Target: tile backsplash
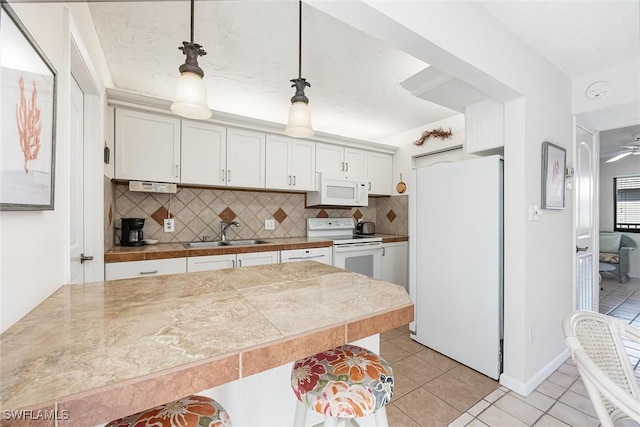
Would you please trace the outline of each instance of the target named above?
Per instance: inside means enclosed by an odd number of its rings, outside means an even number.
[[[229,228],[227,237],[231,239],[298,237],[306,236],[306,219],[310,217],[342,217],[351,216],[357,219],[376,222],[378,232],[389,234],[407,234],[407,196],[398,196],[369,199],[369,206],[349,209],[329,209],[305,208],[305,194],[289,193],[180,187],[177,193],[172,195],[129,191],[127,184],[111,184],[109,191],[105,182],[105,245],[107,249],[120,242],[115,227],[120,227],[122,217],[137,217],[145,219],[144,232],[145,238],[157,239],[161,242],[181,242],[198,240],[208,236],[209,241],[220,239],[220,224],[223,219],[240,222],[241,226]],[[163,220],[169,216],[175,219],[175,233],[163,232]],[[264,230],[264,219],[275,219],[275,230]],[[114,195],[113,213],[111,205],[109,193]]]

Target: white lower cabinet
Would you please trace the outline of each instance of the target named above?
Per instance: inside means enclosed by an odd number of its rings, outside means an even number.
[[[383,243],[383,252],[381,268],[381,280],[401,285],[407,288],[408,282],[408,242],[394,242],[392,243]]]
[[[186,264],[186,258],[176,258],[153,260],[134,261],[110,263],[105,263],[105,280],[113,280],[131,278],[137,278],[171,274],[184,273],[187,271]]]
[[[280,259],[282,263],[286,262],[309,261],[314,261],[332,266],[332,247],[325,247],[323,248],[314,248],[304,249],[284,250],[280,252]]]
[[[191,272],[217,270],[221,269],[248,266],[273,264],[279,262],[279,251],[269,251],[265,252],[257,252],[238,254],[187,257],[187,271]]]

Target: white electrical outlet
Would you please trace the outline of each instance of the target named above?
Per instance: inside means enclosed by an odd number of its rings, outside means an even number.
[[[175,231],[175,227],[174,220],[173,218],[166,218],[168,219],[164,219],[164,232],[166,232],[171,233]]]
[[[274,230],[275,228],[275,220],[273,219],[265,219],[265,230]]]

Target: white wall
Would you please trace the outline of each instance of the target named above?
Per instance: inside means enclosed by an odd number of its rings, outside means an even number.
[[[562,317],[572,309],[573,253],[573,194],[568,192],[566,210],[544,211],[539,222],[527,222],[528,204],[540,204],[541,145],[546,139],[567,148],[567,159],[573,159],[573,118],[571,112],[571,81],[563,75],[474,2],[388,2],[371,0],[349,3],[349,7],[331,1],[311,0],[313,6],[425,61],[505,102],[505,302],[505,349],[503,383],[523,394],[529,393],[559,364],[566,351],[561,325]],[[536,331],[534,339],[528,339],[531,326]]]
[[[599,227],[601,231],[613,231],[614,215],[614,203],[613,178],[628,175],[636,175],[640,174],[640,163],[637,156],[629,156],[612,163],[600,162],[600,193],[599,216],[600,218]],[[640,233],[623,233],[627,236],[633,239],[639,248],[630,252],[630,275],[635,278],[640,278]]]
[[[452,148],[464,144],[465,135],[464,118],[464,114],[457,114],[457,115],[431,123],[416,128],[388,138],[379,142],[386,144],[398,146],[398,150],[394,153],[393,160],[393,182],[398,182],[402,173],[403,181],[408,183],[410,178],[410,173],[412,165],[411,160],[413,156],[419,156]],[[452,137],[446,140],[434,139],[427,140],[423,145],[419,146],[413,144],[422,134],[426,130],[436,129],[441,128],[445,130],[451,129],[452,133]],[[404,194],[409,194],[412,189],[408,187]],[[394,187],[394,195],[399,195]]]
[[[84,44],[90,48],[93,62],[100,65],[100,77],[110,82],[106,65],[99,46],[87,5],[79,3],[67,4],[53,3],[10,4],[58,72],[55,181],[55,210],[42,212],[0,212],[0,269],[0,309],[1,313],[0,330],[4,331],[45,299],[68,280],[68,269],[69,237],[68,233],[69,199],[68,181],[69,177],[69,146],[68,142],[69,128],[69,12],[73,17],[73,21],[78,24]]]

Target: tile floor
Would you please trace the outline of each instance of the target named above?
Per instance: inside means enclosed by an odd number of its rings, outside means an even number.
[[[387,408],[389,425],[394,427],[461,426],[515,427],[520,426],[575,426],[586,427],[599,425],[593,407],[575,366],[570,359],[566,362],[533,392],[526,398],[501,386],[497,382],[410,339],[406,328],[397,328],[381,335],[381,355],[393,366],[395,379],[394,398]],[[625,320],[640,327],[640,279],[634,279],[624,284],[604,278],[601,284],[603,289],[600,293],[600,311]]]

